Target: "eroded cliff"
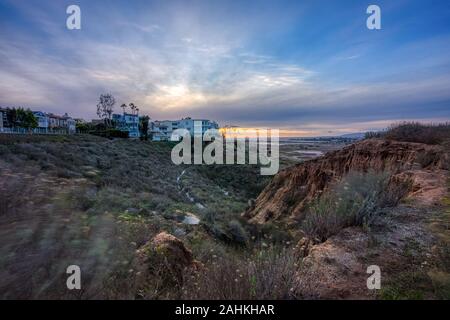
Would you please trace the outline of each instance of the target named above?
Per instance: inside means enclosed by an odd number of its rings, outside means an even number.
[[[380,139],[372,139],[359,142],[340,150],[329,153],[324,156],[286,169],[278,173],[258,197],[252,206],[242,215],[254,223],[264,223],[268,221],[289,219],[293,218],[301,219],[306,205],[313,199],[320,195],[330,184],[338,180],[350,171],[366,171],[370,170],[379,171],[389,171],[393,174],[397,174],[416,168],[439,168],[445,166],[448,161],[442,147],[416,143],[410,143],[384,140]]]

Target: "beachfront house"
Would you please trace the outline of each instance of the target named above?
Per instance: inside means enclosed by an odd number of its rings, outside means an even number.
[[[196,129],[199,133],[201,126],[201,130],[202,136],[208,129],[218,129],[219,127],[217,123],[213,121],[206,119],[193,119],[188,117],[180,120],[172,120],[154,121],[150,123],[149,128],[153,141],[170,141],[172,138],[172,134],[174,130],[179,129],[187,129],[192,137],[194,134],[194,126],[197,126]],[[176,136],[174,140],[178,140],[180,138]]]
[[[0,109],[0,130],[1,132],[4,127],[4,121],[6,121],[6,110],[5,110],[1,108]]]
[[[40,111],[32,111],[33,114],[37,121],[37,127],[29,130],[25,130],[18,124],[9,123],[7,115],[8,109],[2,108],[0,106],[0,128],[2,132],[11,133],[30,133],[45,134],[49,133],[51,134],[55,133],[62,134],[66,133],[68,134],[72,134],[76,133],[76,121],[72,118],[66,113],[62,116],[56,115],[51,113],[47,113]]]
[[[42,133],[47,133],[49,126],[49,119],[48,115],[43,112],[39,111],[34,111],[33,114],[37,120],[38,124],[37,129],[36,127],[35,132]]]
[[[71,117],[66,113],[61,117],[63,124],[69,134],[72,134],[76,133],[76,120]]]
[[[61,130],[65,131],[70,134],[76,133],[76,121],[72,118],[66,113],[62,116],[59,116],[51,113],[47,115],[48,117],[48,128],[54,131],[57,130]]]
[[[113,114],[112,118],[116,128],[117,129],[121,131],[128,132],[130,138],[139,138],[140,135],[139,130],[139,118],[138,114],[122,113],[124,114]]]
[[[62,123],[60,119],[60,116],[51,113],[49,114],[48,115],[48,128],[53,130],[58,129],[59,129],[62,127]]]

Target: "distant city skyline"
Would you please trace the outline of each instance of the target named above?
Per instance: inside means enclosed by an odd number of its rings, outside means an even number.
[[[430,2],[416,0],[384,1],[162,1],[24,1],[0,0],[0,106],[18,106],[60,114],[67,113],[76,118],[95,119],[97,99],[101,93],[111,93],[116,99],[115,111],[121,114],[120,104],[134,102],[142,113],[157,119],[205,118],[217,121],[222,125],[235,125],[245,127],[280,128],[282,135],[303,136],[334,135],[383,128],[394,122],[408,120],[439,122],[450,121],[450,5],[447,0]],[[381,7],[382,30],[369,30],[366,26],[366,8],[370,3]],[[67,30],[66,25],[66,7],[76,3],[81,9],[81,30]]]

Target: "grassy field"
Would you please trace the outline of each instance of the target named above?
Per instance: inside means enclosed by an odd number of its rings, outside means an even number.
[[[259,167],[239,166],[234,171],[228,166],[175,166],[170,159],[171,144],[164,143],[124,140],[110,140],[88,135],[70,136],[22,136],[0,135],[0,240],[2,244],[0,251],[1,278],[0,289],[3,298],[64,297],[68,294],[64,287],[65,268],[71,263],[83,266],[86,273],[84,290],[78,294],[81,298],[104,297],[113,298],[133,297],[134,292],[128,277],[133,277],[132,265],[135,250],[161,230],[167,231],[192,244],[194,251],[201,252],[205,243],[217,241],[219,246],[243,245],[248,239],[239,214],[246,208],[248,201],[259,193],[267,180],[259,175]],[[202,221],[197,226],[183,223],[185,216],[194,215]]]

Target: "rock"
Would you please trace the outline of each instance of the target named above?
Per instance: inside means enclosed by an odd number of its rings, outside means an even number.
[[[188,266],[192,264],[193,260],[192,252],[186,248],[183,242],[174,236],[166,232],[162,232],[157,235],[149,242],[142,247],[142,248],[138,250],[138,255],[140,259],[145,261],[154,256],[160,257],[164,259],[167,263],[168,267],[174,270],[176,269],[181,270]]]
[[[296,295],[300,298],[313,299],[336,299],[369,298],[371,293],[366,286],[366,267],[361,261],[361,256],[366,252],[368,238],[367,235],[357,228],[349,228],[344,230],[337,236],[332,237],[325,242],[314,246],[306,240],[301,242],[304,248],[308,248],[309,252],[302,262],[302,266],[297,273],[295,289]]]
[[[191,269],[196,271],[204,267],[202,264],[193,259],[192,253],[184,244],[181,240],[166,232],[161,232],[148,242],[136,251],[135,270],[136,270],[135,285],[137,291],[140,297],[145,298],[145,297],[153,299],[158,296],[157,292],[162,282],[164,287],[169,288],[181,287],[183,282],[183,274],[186,269]]]
[[[141,272],[143,277],[147,277],[150,275],[148,274],[169,276],[179,280],[181,279],[185,268],[193,267],[197,266],[192,256],[192,252],[187,248],[181,240],[166,232],[161,232],[140,248],[137,252],[137,269]]]
[[[140,211],[138,209],[134,208],[129,208],[125,210],[126,213],[135,214],[136,214]]]
[[[180,228],[175,228],[173,233],[175,233],[173,234],[177,237],[181,237],[186,235],[186,231],[184,229]]]
[[[138,214],[143,216],[151,214],[150,213],[150,211],[149,210],[145,208],[141,208],[140,210],[139,208]]]
[[[88,178],[94,178],[98,175],[98,171],[94,170],[89,171],[85,172],[84,171],[84,176]]]
[[[182,221],[182,223],[190,225],[196,225],[200,223],[200,219],[195,215],[193,213],[187,212],[186,212],[184,217]]]

